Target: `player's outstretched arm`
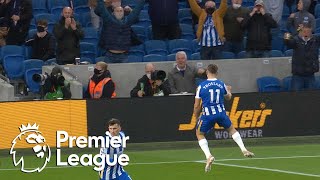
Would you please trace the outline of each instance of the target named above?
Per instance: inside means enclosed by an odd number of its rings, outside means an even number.
[[[196,119],[198,119],[200,115],[201,109],[201,99],[197,98],[195,98],[194,108],[193,113],[195,115]]]
[[[233,88],[230,86],[226,86],[227,94],[224,96],[226,100],[231,100],[232,96],[231,89]]]

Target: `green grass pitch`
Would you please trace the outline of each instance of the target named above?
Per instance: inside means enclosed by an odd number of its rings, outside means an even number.
[[[126,152],[130,158],[130,164],[124,168],[134,180],[210,180],[208,179],[225,180],[233,179],[244,180],[284,180],[305,180],[320,179],[320,144],[299,144],[301,145],[271,146],[254,146],[249,148],[257,155],[252,159],[248,159],[243,157],[238,147],[211,147],[211,150],[216,159],[211,172],[207,173],[204,172],[204,156],[200,148],[190,149],[142,151],[131,151],[127,148]],[[19,167],[14,167],[10,155],[0,158],[0,178],[8,180],[68,180],[72,179],[83,180],[95,180],[99,179],[98,174],[92,167],[56,167],[56,156],[53,154],[50,162],[42,172],[29,174],[20,172]],[[32,157],[25,157],[28,161]]]

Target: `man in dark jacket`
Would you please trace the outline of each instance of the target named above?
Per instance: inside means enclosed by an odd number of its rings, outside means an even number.
[[[181,36],[181,30],[179,25],[178,12],[179,7],[178,4],[178,0],[148,0],[149,2],[149,14],[152,26],[153,38],[153,39],[160,40],[164,40],[168,39],[170,40],[175,39],[179,39]]]
[[[28,40],[26,43],[27,46],[31,46],[32,48],[32,59],[40,59],[45,61],[47,60],[55,57],[55,49],[56,43],[55,39],[52,34],[47,31],[48,29],[48,24],[47,20],[38,20],[37,25],[37,32],[32,39]]]
[[[127,62],[128,56],[128,52],[130,48],[131,44],[131,37],[132,33],[131,29],[131,25],[137,22],[140,12],[143,8],[145,0],[140,0],[134,10],[127,16],[125,16],[125,11],[123,7],[119,6],[114,8],[113,14],[105,7],[103,0],[98,0],[98,5],[95,10],[95,13],[101,17],[103,21],[103,29],[99,45],[102,49],[106,50],[106,57],[110,62],[115,63],[122,63]]]
[[[137,85],[132,89],[130,93],[131,97],[136,97],[155,96],[167,96],[171,93],[170,86],[168,80],[161,80],[161,78],[155,77],[153,76],[160,71],[155,71],[154,65],[152,63],[148,63],[145,67],[145,73],[146,73],[143,77],[139,79]]]
[[[23,45],[28,34],[29,28],[30,23],[32,18],[32,7],[31,0],[11,0],[8,4],[6,8],[7,8],[7,13],[6,18],[7,24],[9,28],[8,34],[6,38],[6,44],[9,45]]]
[[[8,31],[8,26],[6,17],[8,8],[7,7],[10,1],[11,0],[0,0],[0,47],[6,45],[6,38]]]
[[[316,81],[315,80],[314,73],[319,72],[319,59],[318,61],[320,42],[320,37],[312,35],[312,29],[310,24],[304,24],[301,30],[298,35],[291,38],[285,33],[284,41],[288,48],[293,48],[292,65],[292,78],[291,89],[296,91],[304,89],[311,89],[315,88]]]
[[[271,49],[271,43],[272,39],[271,28],[276,28],[277,26],[277,22],[273,19],[271,14],[266,13],[265,10],[264,5],[262,0],[256,0],[255,5],[251,13],[244,18],[241,25],[242,28],[247,29],[248,32],[246,48],[248,58],[254,58],[269,57],[269,52]]]
[[[73,16],[73,10],[69,7],[65,7],[62,12],[62,16],[59,22],[54,26],[53,33],[57,41],[57,50],[56,55],[57,63],[61,65],[68,64],[75,64],[75,59],[76,57],[80,57],[80,41],[84,36],[84,34],[79,23],[77,23]]]

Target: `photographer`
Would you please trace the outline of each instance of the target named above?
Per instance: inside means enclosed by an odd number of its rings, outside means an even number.
[[[153,64],[149,63],[147,64],[146,65],[145,70],[146,74],[141,78],[138,81],[137,85],[132,89],[130,93],[131,97],[135,97],[156,96],[168,96],[171,92],[169,83],[167,79],[166,78],[166,74],[165,72],[161,70],[157,71],[154,70],[154,68]]]
[[[71,97],[71,93],[70,89],[69,84],[65,79],[62,74],[62,70],[58,67],[54,67],[50,75],[46,73],[47,74],[37,74],[33,75],[33,79],[35,82],[42,83],[41,90],[41,99],[49,100],[60,99],[70,99]]]

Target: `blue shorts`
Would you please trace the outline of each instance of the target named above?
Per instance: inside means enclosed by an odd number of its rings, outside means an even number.
[[[123,172],[120,176],[114,179],[109,179],[112,180],[132,180],[130,176],[125,172]],[[99,180],[106,180],[106,177],[103,177]]]
[[[230,119],[226,114],[224,111],[223,113],[219,113],[214,115],[207,116],[203,115],[199,118],[196,128],[201,131],[199,132],[207,133],[212,129],[213,129],[216,123],[221,127],[225,127],[223,128],[226,129],[230,128],[231,124],[232,124]]]

